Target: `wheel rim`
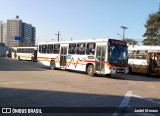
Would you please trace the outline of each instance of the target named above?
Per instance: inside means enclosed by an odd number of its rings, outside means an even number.
[[[55,65],[54,67],[54,62],[52,60],[51,64],[51,68],[54,69]]]
[[[91,67],[89,67],[88,72],[89,75],[93,75],[93,68]]]

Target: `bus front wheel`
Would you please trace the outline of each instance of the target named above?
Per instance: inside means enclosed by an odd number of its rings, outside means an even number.
[[[129,70],[128,73],[131,74],[132,74],[132,67],[130,65],[128,69]]]
[[[55,70],[56,66],[55,65],[55,61],[51,61],[50,64],[50,68],[53,70]]]
[[[94,66],[93,65],[89,65],[87,69],[87,74],[90,76],[94,76],[95,72],[94,71]]]

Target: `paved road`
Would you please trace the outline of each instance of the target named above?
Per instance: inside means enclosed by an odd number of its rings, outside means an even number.
[[[135,107],[147,107],[154,108],[155,112],[158,109],[160,114],[160,80],[159,78],[134,75],[128,75],[122,74],[114,75],[110,78],[106,78],[102,76],[96,77],[90,77],[85,74],[77,72],[66,71],[60,70],[51,70],[47,67],[41,66],[35,62],[25,61],[19,61],[12,59],[0,58],[0,107],[101,107],[105,108],[116,107],[112,113],[107,113],[107,115],[117,116],[118,115],[124,115],[128,116],[137,115],[150,115],[155,116],[159,113],[144,112],[146,113],[119,113],[124,110],[121,108],[127,107],[127,111],[132,112],[136,109],[139,109]],[[94,114],[82,114],[84,115],[102,115],[102,113]],[[83,115],[75,113],[77,114],[64,114],[67,115]]]

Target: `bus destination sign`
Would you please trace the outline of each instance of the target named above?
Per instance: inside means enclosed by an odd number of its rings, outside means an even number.
[[[109,39],[109,43],[112,45],[115,45],[126,46],[126,43],[123,41],[115,40]]]

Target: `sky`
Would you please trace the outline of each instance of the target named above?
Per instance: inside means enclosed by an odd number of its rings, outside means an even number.
[[[157,12],[159,9],[160,0],[0,0],[0,20],[3,20],[3,22],[7,22],[7,19],[13,19],[18,15],[23,22],[30,24],[36,28],[36,42],[49,41],[57,41],[57,34],[59,30],[62,40],[70,40],[71,38],[74,40],[96,39],[103,38],[122,39],[123,29],[119,27],[124,26],[129,28],[125,30],[125,37],[134,39],[140,43],[144,38],[142,37],[145,31],[145,27],[144,26],[148,18],[148,15]]]

